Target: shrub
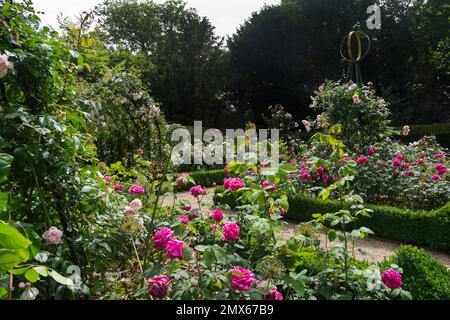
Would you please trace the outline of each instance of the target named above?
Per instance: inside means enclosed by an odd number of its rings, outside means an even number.
[[[194,181],[195,181],[196,185],[201,185],[204,187],[212,187],[218,185],[222,185],[225,177],[225,175],[222,169],[218,170],[201,171],[193,172],[189,173],[189,174]]]
[[[429,300],[431,299],[450,300],[450,272],[445,265],[435,260],[427,253],[423,250],[410,246],[401,246],[390,259],[380,264],[383,269],[388,269],[392,263],[403,269],[403,274],[404,288],[410,292],[414,299],[421,299]]]

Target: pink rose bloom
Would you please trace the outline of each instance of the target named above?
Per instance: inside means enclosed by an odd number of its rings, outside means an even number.
[[[325,90],[325,85],[323,84],[319,87],[319,91],[322,92]]]
[[[401,164],[401,160],[400,160],[397,158],[395,158],[392,163],[393,166],[395,167],[399,167]]]
[[[252,288],[255,278],[254,274],[248,270],[240,266],[237,266],[232,269],[231,268],[228,272],[232,274],[232,279],[231,286],[234,290],[243,291],[250,291]]]
[[[300,173],[300,178],[303,180],[308,180],[310,177],[309,173],[307,171],[303,170],[301,170]]]
[[[109,185],[111,183],[112,179],[112,177],[110,176],[105,176],[104,179],[107,185],[108,184]]]
[[[404,174],[406,175],[404,176],[414,176],[414,172],[409,170],[407,172],[406,170]]]
[[[153,238],[153,242],[156,248],[161,249],[162,249],[166,246],[168,242],[172,237],[174,232],[172,229],[164,227],[165,228],[162,228],[158,231],[154,233]]]
[[[432,178],[433,181],[437,181],[441,180],[441,177],[438,175],[433,175]]]
[[[435,157],[433,158],[437,159],[441,158],[445,158],[445,155],[440,153],[433,156]]]
[[[245,187],[245,185],[244,181],[238,178],[227,178],[229,179],[224,179],[224,183],[223,185],[224,189],[232,191],[235,191],[241,189]]]
[[[132,208],[133,207],[126,206],[124,210],[124,214],[128,216],[132,216],[137,214],[137,213],[136,209]]]
[[[183,215],[178,216],[176,219],[179,220],[181,220],[184,225],[188,225],[189,223],[189,218]]]
[[[114,190],[117,191],[119,191],[123,189],[123,185],[119,184],[115,184],[114,186]]]
[[[322,175],[322,179],[326,184],[330,178],[329,175],[325,174]]]
[[[403,164],[403,168],[406,169],[410,168],[409,167],[409,165],[410,164],[407,163]]]
[[[421,158],[418,162],[419,165],[421,165],[425,163],[426,162],[422,159]]]
[[[428,136],[426,135],[425,135],[419,140],[424,141],[428,140]]]
[[[63,234],[63,232],[55,227],[51,227],[51,228],[43,233],[42,237],[46,240],[47,244],[58,244],[61,242],[61,238]]]
[[[324,171],[325,170],[323,166],[321,166],[317,168],[316,171],[318,174],[322,174]]]
[[[182,257],[183,247],[185,246],[185,242],[178,240],[174,239],[170,239],[167,243],[165,247],[166,250],[170,258],[174,259],[179,258],[181,259]]]
[[[135,185],[131,186],[128,190],[128,193],[142,194],[145,193],[145,188],[141,186]]]
[[[217,222],[219,222],[223,220],[224,218],[223,211],[221,210],[214,210],[212,213],[213,220]]]
[[[404,159],[403,155],[401,154],[397,154],[395,158],[401,161],[405,160]]]
[[[191,195],[195,197],[199,197],[201,195],[206,195],[207,193],[207,191],[200,186],[195,186],[190,189],[190,191]]]
[[[347,162],[353,159],[350,158],[352,157],[345,156],[344,158],[343,156],[343,161]]]
[[[140,199],[136,199],[134,200],[130,203],[130,205],[131,207],[136,210],[140,210],[141,209],[143,205]]]
[[[421,159],[425,158],[425,154],[424,153],[420,153],[419,156],[420,160]]]
[[[396,289],[401,287],[403,283],[402,280],[401,276],[398,272],[393,269],[391,269],[383,271],[382,276],[382,281],[388,288],[392,289]]]
[[[444,164],[437,164],[435,167],[439,174],[440,175],[442,175],[446,173],[447,171],[448,173],[448,170]]]
[[[356,160],[357,165],[358,164],[364,164],[368,162],[368,158],[366,156],[362,155]]]
[[[362,102],[359,96],[360,95],[356,95],[356,93],[352,98],[354,103],[357,105],[360,105]]]
[[[169,287],[169,278],[165,275],[159,275],[152,278],[147,279],[148,287],[148,291],[149,293],[152,297],[161,299],[168,295]]]
[[[369,148],[368,153],[369,155],[373,155],[375,152],[375,146],[374,148],[373,146]]]
[[[216,224],[212,224],[211,226],[211,230],[213,230],[213,231],[217,229],[220,229],[220,225]]]
[[[270,290],[268,294],[264,297],[264,300],[269,300],[267,301],[274,300],[284,300],[282,295],[279,291],[278,292],[276,287],[274,287],[274,288]]]
[[[262,184],[263,189],[264,188],[266,188],[267,191],[275,191],[277,189],[277,185],[276,184],[272,184],[268,181],[264,181]]]
[[[224,236],[223,240],[228,241],[234,241],[238,239],[240,234],[240,227],[234,222],[227,222],[222,228],[222,230],[224,234]]]
[[[184,186],[189,182],[187,181],[190,177],[188,173],[182,173],[176,180],[177,185],[180,186]]]
[[[191,220],[195,219],[199,217],[199,214],[197,213],[192,213],[188,215],[188,219]]]
[[[412,162],[411,165],[413,166],[417,166],[418,163],[416,162]]]

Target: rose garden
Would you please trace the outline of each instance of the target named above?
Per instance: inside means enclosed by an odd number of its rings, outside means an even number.
[[[253,162],[250,154],[244,160],[218,164],[190,165],[171,161],[173,146],[172,131],[185,127],[170,119],[170,111],[152,95],[152,90],[144,79],[156,66],[136,49],[106,45],[108,32],[114,37],[112,29],[90,26],[93,15],[84,12],[78,24],[68,24],[61,33],[41,25],[30,1],[2,1],[0,12],[0,189],[0,299],[200,300],[449,300],[450,295],[450,183],[448,141],[433,132],[420,132],[409,122],[394,123],[389,95],[380,94],[377,82],[329,81],[326,75],[309,91],[308,117],[296,118],[281,105],[265,106],[263,118],[244,122],[244,128],[275,128],[281,130],[276,170],[272,170],[272,160]],[[111,25],[120,2],[102,11]],[[257,142],[256,147],[271,150],[276,147],[268,140]],[[157,10],[168,10],[181,3],[169,1]],[[234,116],[224,114],[230,128],[234,127]],[[242,139],[240,147],[248,147],[250,139]],[[193,107],[192,111],[201,121],[202,113]],[[393,250],[379,254],[385,244]],[[234,142],[226,148],[238,148],[239,142]],[[183,90],[178,88],[170,94],[175,96]],[[169,68],[157,73],[176,72]]]

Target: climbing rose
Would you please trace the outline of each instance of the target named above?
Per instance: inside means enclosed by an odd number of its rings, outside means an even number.
[[[0,55],[0,79],[5,77],[7,75],[8,71],[8,70],[12,68],[12,64],[8,61],[8,56],[6,55]]]
[[[177,258],[182,258],[183,247],[185,246],[185,242],[178,240],[174,239],[170,239],[167,243],[165,247],[166,250],[170,258],[174,259]]]
[[[282,295],[279,291],[278,292],[276,287],[274,287],[274,288],[270,290],[268,294],[264,297],[264,300],[284,300]]]
[[[362,102],[358,94],[357,96],[356,94],[351,98],[353,98],[353,102],[357,105],[360,105]]]
[[[223,215],[223,211],[221,210],[214,210],[212,213],[213,220],[217,222],[218,222],[222,221],[224,217]]]
[[[375,146],[374,148],[373,146],[369,148],[368,153],[369,155],[373,155],[375,152]]]
[[[114,190],[117,191],[119,191],[123,189],[123,186],[120,184],[115,184],[114,186]]]
[[[222,229],[224,236],[223,240],[228,241],[234,241],[238,239],[240,234],[240,227],[234,222],[229,222],[223,226]]]
[[[267,189],[267,191],[275,191],[277,189],[277,185],[275,184],[273,184],[268,181],[264,181],[262,184],[262,187]]]
[[[245,182],[238,178],[226,178],[228,179],[224,179],[224,183],[223,185],[224,189],[228,190],[233,191],[241,189],[245,187]]]
[[[131,207],[136,210],[140,210],[143,205],[140,199],[137,199],[133,200],[130,204]]]
[[[195,186],[190,189],[190,191],[191,195],[195,197],[199,197],[201,195],[206,195],[207,193],[207,191],[200,186]]]
[[[441,180],[441,177],[438,175],[433,175],[432,178],[433,181],[437,181]]]
[[[55,227],[51,227],[49,230],[45,231],[43,235],[42,236],[46,241],[49,244],[58,244],[61,242],[61,238],[63,234],[63,232]]]
[[[253,273],[246,269],[240,266],[233,267],[235,268],[229,270],[228,272],[232,274],[232,279],[231,286],[234,290],[243,291],[250,291],[255,280],[255,277]]]
[[[168,284],[169,286],[169,278],[165,275],[159,275],[152,278],[147,279],[148,285],[148,291],[151,296],[157,298],[161,299],[165,297],[168,293],[169,289]]]
[[[141,186],[135,185],[133,186],[132,186],[128,189],[128,193],[132,193],[141,194],[145,193],[145,188]]]
[[[364,164],[368,162],[368,158],[366,156],[362,155],[356,160],[356,163],[360,164]]]
[[[189,223],[189,218],[183,215],[181,215],[177,217],[177,220],[181,220],[183,224],[188,225]]]
[[[156,248],[161,249],[165,247],[170,239],[172,238],[174,232],[172,229],[164,227],[165,228],[162,228],[153,235],[153,242]]]
[[[402,130],[402,134],[405,136],[408,136],[410,132],[410,127],[406,125],[405,125]]]
[[[388,288],[392,289],[396,289],[401,287],[403,283],[402,280],[401,276],[398,272],[393,269],[391,269],[383,271],[382,276],[382,281]]]

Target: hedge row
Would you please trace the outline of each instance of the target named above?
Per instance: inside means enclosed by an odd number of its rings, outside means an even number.
[[[376,236],[401,242],[426,246],[450,252],[450,202],[438,209],[431,211],[418,211],[406,210],[393,207],[376,205],[365,205],[374,211],[371,215],[371,218],[365,217],[360,217],[357,221],[357,226],[365,226],[373,230]],[[336,201],[322,201],[316,198],[298,195],[289,199],[289,209],[286,218],[293,221],[304,222],[313,220],[312,215],[316,213],[323,214],[340,210],[340,203]],[[225,198],[219,197],[216,195],[224,190],[221,186],[216,189],[214,200],[216,204],[227,204],[232,207],[236,205],[236,200],[230,197]]]
[[[193,172],[189,172],[190,177],[195,181],[196,185],[200,185],[203,187],[213,187],[217,185],[222,185],[225,177],[225,175],[222,168],[217,170],[199,171]],[[183,188],[179,188],[178,190],[181,191],[188,190],[193,186],[191,185],[188,186]]]

